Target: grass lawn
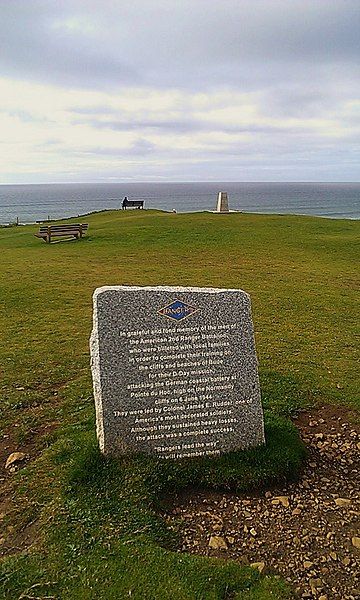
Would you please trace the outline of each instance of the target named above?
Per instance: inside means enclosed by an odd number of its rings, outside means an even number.
[[[357,261],[360,224],[356,221],[330,220],[309,217],[262,215],[167,214],[154,211],[110,211],[88,216],[89,234],[80,242],[61,242],[48,245],[33,236],[35,226],[0,228],[1,318],[1,427],[13,446],[9,451],[25,449],[32,459],[6,482],[3,506],[3,539],[13,538],[20,549],[27,546],[26,535],[37,541],[35,547],[5,556],[1,561],[0,588],[4,598],[102,598],[173,599],[288,598],[284,583],[274,578],[259,578],[255,571],[229,563],[186,556],[172,551],[175,543],[156,511],[163,495],[183,485],[197,483],[220,488],[224,486],[242,491],[258,485],[265,486],[297,474],[304,453],[292,426],[282,419],[317,401],[358,406],[357,361]],[[176,464],[141,458],[117,462],[105,461],[99,456],[94,435],[94,412],[89,365],[88,341],[92,323],[92,292],[98,285],[183,285],[242,288],[251,295],[263,399],[266,415],[268,447],[251,452],[235,453],[222,459]]]

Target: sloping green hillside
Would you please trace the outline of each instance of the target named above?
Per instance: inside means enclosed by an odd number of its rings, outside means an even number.
[[[236,566],[172,553],[174,542],[156,511],[162,493],[193,482],[219,487],[225,485],[241,490],[258,485],[265,485],[298,472],[303,452],[293,428],[280,418],[318,401],[356,405],[358,401],[356,361],[357,341],[357,246],[360,228],[359,222],[294,216],[258,215],[170,214],[153,211],[110,211],[85,217],[90,226],[85,240],[46,244],[33,236],[35,226],[0,228],[1,316],[1,399],[4,460],[11,450],[23,450],[30,459],[16,474],[4,473],[5,485],[0,507],[4,555],[0,580],[4,597],[103,598],[172,599],[287,598],[284,584],[269,577],[258,581],[256,572]],[[105,462],[98,454],[94,432],[94,417],[88,346],[92,314],[92,292],[97,286],[114,284],[203,286],[241,288],[251,294],[263,398],[267,416],[268,449],[249,453],[236,453],[225,460],[185,464],[178,468],[147,460]]]

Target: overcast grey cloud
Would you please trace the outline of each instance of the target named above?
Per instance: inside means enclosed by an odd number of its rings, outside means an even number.
[[[17,173],[22,180],[47,181],[56,174],[56,164],[63,180],[82,179],[103,179],[120,171],[140,180],[146,173],[178,179],[205,178],[217,168],[217,179],[239,180],[249,177],[259,180],[274,179],[334,179],[359,179],[356,140],[359,133],[359,49],[360,1],[354,0],[224,0],[220,3],[196,0],[3,0],[0,4],[0,125],[8,150],[2,168],[2,180],[15,182]],[[313,175],[316,163],[319,175]]]
[[[163,86],[196,85],[206,88],[216,85],[234,83],[252,87],[260,82],[280,79],[284,76],[306,78],[305,65],[312,72],[315,64],[326,78],[325,68],[331,64],[333,70],[349,68],[359,57],[359,2],[350,0],[301,0],[224,0],[220,3],[210,3],[206,0],[115,0],[88,1],[10,0],[1,4],[2,22],[1,48],[3,73],[18,76],[30,75],[44,81],[99,88],[105,85],[112,88],[126,84]]]

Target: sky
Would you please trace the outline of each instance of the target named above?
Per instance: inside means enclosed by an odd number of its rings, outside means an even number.
[[[0,0],[0,183],[177,181],[359,181],[360,53],[360,0],[354,0],[68,0]]]

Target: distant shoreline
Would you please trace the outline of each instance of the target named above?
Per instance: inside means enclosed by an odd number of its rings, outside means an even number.
[[[195,183],[99,184],[58,184],[4,185],[0,186],[0,222],[4,224],[13,223],[18,219],[22,223],[31,223],[42,220],[57,220],[71,218],[105,210],[121,209],[122,199],[126,196],[131,200],[143,200],[145,209],[150,208],[180,213],[189,213],[215,210],[219,191],[227,191],[229,200],[229,208],[246,213],[267,214],[290,214],[318,216],[335,219],[360,219],[360,183],[279,183],[250,183],[212,182],[210,183]]]
[[[122,211],[122,209],[110,208],[112,209],[106,209],[87,212],[82,214],[51,219],[38,220],[26,222],[0,223],[0,228],[12,228],[32,225],[37,226],[41,224],[54,223],[60,221],[67,221],[73,219],[78,219],[101,213],[110,212]],[[316,215],[304,213],[265,213],[252,211],[236,210],[232,210],[228,213],[223,213],[223,216],[236,214],[249,215],[269,216],[288,217],[303,217],[324,219],[354,221],[359,221],[360,217],[346,217],[340,216],[338,217],[322,215]],[[202,213],[209,214],[218,214],[213,210],[201,210],[197,211],[190,211],[178,213],[176,214],[183,215],[198,214]],[[163,209],[151,208],[150,210],[155,210],[166,213],[172,214],[172,211]],[[128,209],[128,212],[134,211],[139,212],[135,209]]]

